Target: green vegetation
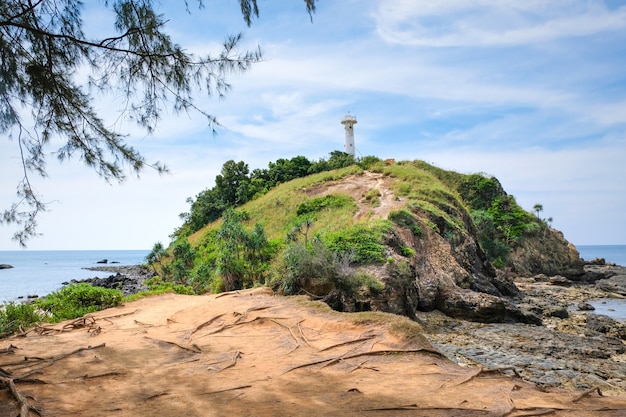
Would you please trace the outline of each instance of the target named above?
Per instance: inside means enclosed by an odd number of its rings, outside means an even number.
[[[86,314],[122,304],[123,296],[122,292],[118,290],[96,287],[86,283],[78,283],[69,285],[56,292],[54,292],[45,297],[36,300],[35,305],[46,313],[50,315],[50,321],[55,322],[80,317]]]
[[[330,250],[338,254],[349,253],[353,254],[354,262],[359,264],[378,263],[384,262],[384,250],[385,252],[384,237],[385,233],[390,231],[392,227],[391,223],[386,220],[376,220],[370,222],[350,225],[335,231],[329,232],[322,236],[322,240],[328,248]]]
[[[267,169],[254,169],[251,174],[248,166],[244,161],[236,162],[232,160],[225,162],[220,173],[215,179],[215,186],[198,194],[195,199],[187,199],[191,206],[190,212],[181,214],[184,224],[173,233],[175,237],[187,237],[211,222],[218,220],[227,209],[240,206],[265,194],[270,190],[281,184],[317,173],[330,171],[354,165],[356,161],[351,155],[338,151],[333,151],[328,161],[321,159],[315,162],[309,161],[305,156],[299,156],[289,159],[279,159],[275,162],[270,162]]]
[[[6,337],[19,331],[24,330],[34,325],[44,321],[46,318],[42,312],[33,304],[18,303],[10,302],[0,307],[0,338]]]
[[[349,195],[335,195],[331,194],[320,197],[315,197],[298,205],[296,212],[298,216],[315,213],[327,209],[329,210],[344,207],[356,207],[354,200]]]
[[[422,235],[422,231],[415,216],[410,212],[404,209],[401,210],[389,212],[388,219],[398,226],[411,230],[415,237],[419,237]]]

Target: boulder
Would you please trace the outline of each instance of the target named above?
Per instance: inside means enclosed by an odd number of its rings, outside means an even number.
[[[0,270],[3,269],[9,269],[13,268],[13,266],[8,264],[0,264]]]

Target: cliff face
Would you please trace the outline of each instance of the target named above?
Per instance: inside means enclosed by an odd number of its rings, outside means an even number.
[[[524,240],[514,246],[511,255],[511,272],[517,275],[528,276],[543,274],[550,276],[559,275],[574,279],[584,274],[583,267],[583,261],[574,245],[568,242],[560,231],[550,228],[536,236]]]

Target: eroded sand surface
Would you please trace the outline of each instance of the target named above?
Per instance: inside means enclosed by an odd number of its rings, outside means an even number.
[[[401,339],[390,331],[384,322],[357,324],[348,315],[331,312],[294,298],[274,296],[268,288],[226,294],[202,296],[163,295],[144,299],[97,313],[86,319],[45,327],[21,337],[0,340],[0,368],[10,373],[0,391],[0,416],[19,416],[18,403],[5,385],[10,379],[32,407],[29,415],[62,416],[117,417],[156,416],[166,417],[199,416],[504,416],[540,415],[563,416],[626,416],[626,397],[600,396],[597,390],[587,392],[555,390],[544,392],[530,384],[498,372],[482,372],[478,369],[460,367],[438,354],[423,338]]]

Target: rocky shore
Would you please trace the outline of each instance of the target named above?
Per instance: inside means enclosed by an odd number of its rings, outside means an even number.
[[[65,285],[72,283],[88,283],[95,286],[112,289],[120,289],[125,296],[137,293],[148,289],[144,282],[155,275],[153,271],[141,265],[121,266],[108,265],[102,266],[84,268],[88,270],[110,272],[115,274],[105,278],[96,277],[80,280],[73,280],[63,283]]]
[[[542,321],[541,325],[514,323],[479,323],[450,318],[438,312],[423,313],[418,316],[425,326],[428,337],[434,345],[455,362],[467,366],[507,369],[507,373],[516,374],[542,388],[559,387],[584,390],[596,387],[614,395],[626,396],[626,323],[595,313],[589,301],[607,298],[626,298],[626,267],[591,263],[585,266],[585,274],[575,281],[559,276],[538,275],[530,278],[516,278],[515,283],[521,291],[521,295],[513,300],[516,305],[537,315]]]

